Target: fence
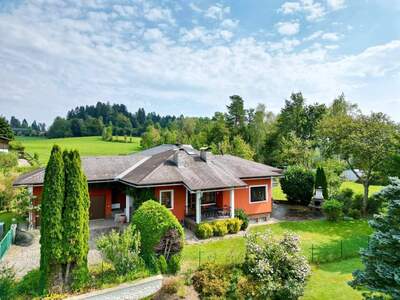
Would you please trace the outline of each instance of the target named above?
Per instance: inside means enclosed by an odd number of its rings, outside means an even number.
[[[12,231],[11,228],[0,242],[0,259],[2,259],[5,254],[10,247],[12,243],[12,237],[13,239],[12,232]]]
[[[322,243],[316,244],[316,243],[301,245],[301,253],[312,263],[324,263],[333,262],[356,257],[359,257],[360,249],[368,247],[369,240],[369,236],[361,236],[356,238],[352,238],[347,240],[340,240],[332,242]],[[199,248],[197,260],[197,265],[199,266],[204,263],[211,262],[225,264],[236,264],[244,262],[245,255],[244,251],[239,250],[234,253],[227,254],[216,251],[214,252],[206,251]]]

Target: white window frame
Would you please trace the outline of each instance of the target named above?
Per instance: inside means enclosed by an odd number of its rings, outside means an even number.
[[[250,185],[249,188],[249,203],[251,204],[255,204],[264,203],[268,202],[269,197],[268,190],[268,184],[262,184],[260,185]],[[264,187],[265,189],[265,193],[266,199],[262,201],[251,201],[251,188],[253,187]]]
[[[159,200],[160,204],[165,205],[162,202],[162,193],[165,192],[171,192],[171,207],[169,208],[165,206],[167,208],[171,210],[175,209],[174,208],[174,191],[173,189],[169,189],[167,190],[160,190],[159,195]]]

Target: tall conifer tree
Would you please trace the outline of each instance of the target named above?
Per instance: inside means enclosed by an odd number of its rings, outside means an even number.
[[[60,262],[62,255],[63,244],[62,233],[63,229],[62,224],[62,216],[64,201],[64,189],[65,185],[64,166],[61,150],[56,144],[52,149],[50,158],[46,167],[43,191],[41,202],[41,226],[40,230],[41,235],[40,239],[41,251],[40,260],[41,282],[41,287],[44,291],[50,287],[57,287],[60,283]]]

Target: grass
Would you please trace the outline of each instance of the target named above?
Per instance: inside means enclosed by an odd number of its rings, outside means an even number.
[[[345,300],[350,299],[355,300],[362,299],[361,292],[354,290],[346,283],[352,279],[352,271],[363,267],[359,258],[354,258],[337,262],[320,265],[319,266],[315,265],[312,266],[312,273],[307,284],[304,295],[301,299],[304,300],[313,300],[326,299]]]
[[[359,248],[366,245],[369,236],[372,232],[366,220],[343,221],[335,223],[332,223],[325,220],[311,220],[313,221],[283,222],[274,224],[255,226],[250,229],[251,232],[264,232],[269,229],[273,235],[278,237],[289,231],[293,232],[299,236],[302,252],[310,261],[331,261],[340,258],[342,252],[344,257],[353,257],[358,255]],[[198,268],[199,263],[210,260],[219,263],[230,263],[243,261],[245,252],[245,241],[243,237],[236,237],[232,238],[198,244],[186,245],[183,252],[183,270]],[[341,251],[341,242],[342,240],[343,252]]]
[[[324,255],[323,250],[329,249],[340,255],[340,240],[345,241],[348,253],[352,253],[355,257],[351,259],[336,260],[335,262],[319,264],[312,263],[312,274],[306,288],[303,300],[314,299],[361,299],[361,293],[355,291],[346,284],[351,278],[351,273],[356,269],[362,267],[359,257],[357,257],[361,239],[366,244],[368,235],[372,232],[366,220],[344,221],[333,223],[323,220],[311,220],[313,221],[283,222],[274,224],[255,226],[250,229],[251,232],[264,232],[269,229],[275,237],[282,236],[284,232],[291,231],[299,235],[302,250],[302,254],[311,260],[311,246],[314,245],[315,256]],[[218,263],[239,263],[243,261],[245,253],[245,240],[242,236],[233,238],[209,242],[198,244],[186,245],[183,251],[183,262],[182,267],[183,271],[190,269],[195,270],[200,263],[207,261],[214,261]]]
[[[20,141],[25,146],[25,150],[30,154],[38,153],[40,164],[42,165],[46,164],[49,158],[51,149],[54,144],[56,144],[63,148],[78,150],[82,156],[99,155],[116,155],[133,153],[140,150],[140,138],[133,137],[133,143],[109,142],[104,141],[98,136],[93,136],[89,137],[62,138],[58,139],[49,139],[41,137],[17,137],[17,141]]]
[[[358,194],[362,195],[363,193],[363,188],[362,184],[357,183],[348,181],[341,183],[340,190],[342,190],[346,188],[352,189],[354,192],[354,194]],[[286,196],[283,192],[279,183],[279,182],[275,183],[274,184],[272,194],[274,200],[287,200]],[[377,192],[379,192],[383,187],[384,186],[372,185],[369,188],[369,194],[370,196]]]

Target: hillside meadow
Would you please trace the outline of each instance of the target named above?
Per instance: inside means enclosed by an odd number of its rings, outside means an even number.
[[[102,155],[122,155],[136,152],[140,150],[140,137],[132,137],[132,142],[113,142],[103,141],[100,136],[91,136],[89,137],[83,137],[63,138],[51,139],[40,137],[17,137],[16,140],[21,142],[25,147],[25,151],[32,155],[38,152],[40,164],[45,165],[49,158],[52,146],[56,144],[65,149],[75,149],[80,152],[81,156]]]

